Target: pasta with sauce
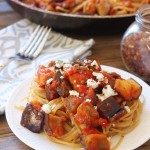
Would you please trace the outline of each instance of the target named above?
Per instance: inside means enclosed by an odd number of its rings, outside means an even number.
[[[150,4],[150,1],[148,0],[19,0],[26,4],[41,8],[42,9],[54,12],[64,13],[71,14],[90,15],[106,16],[107,15],[118,15],[135,14],[136,10],[138,9],[145,4]]]
[[[39,133],[43,129],[51,141],[67,145],[76,148],[83,147],[89,150],[98,150],[105,149],[103,150],[115,149],[120,143],[124,136],[135,128],[139,122],[143,104],[140,102],[139,97],[141,94],[142,88],[134,79],[124,79],[118,74],[114,72],[110,73],[102,70],[100,65],[97,60],[79,59],[71,64],[67,64],[61,61],[51,61],[48,66],[39,66],[38,70],[27,97],[28,103],[22,114],[21,125],[27,128],[33,132]],[[113,149],[108,139],[116,135],[120,135],[120,139],[115,147]]]

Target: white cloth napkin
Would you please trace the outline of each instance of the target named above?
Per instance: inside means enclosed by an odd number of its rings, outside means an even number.
[[[90,39],[86,41],[77,40],[63,35],[62,34],[51,31],[47,41],[44,48],[39,57],[36,58],[36,59],[29,63],[21,61],[13,61],[3,69],[0,73],[0,114],[3,114],[5,109],[6,104],[9,97],[13,92],[16,87],[21,82],[27,78],[34,75],[38,65],[41,64],[45,64],[51,60],[56,60],[71,61],[80,57],[86,57],[91,55],[93,51],[89,50],[94,44],[95,43],[93,39]],[[37,25],[33,23],[26,19],[24,19],[20,21],[1,30],[0,33],[0,63],[3,63],[4,59],[2,58],[13,56],[25,43]]]

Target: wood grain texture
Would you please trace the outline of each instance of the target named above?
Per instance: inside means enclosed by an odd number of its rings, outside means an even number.
[[[82,40],[86,40],[90,38],[94,39],[96,43],[92,50],[93,50],[93,54],[92,56],[97,58],[100,60],[101,64],[116,67],[121,69],[126,70],[125,67],[122,62],[120,55],[120,44],[123,33],[102,35],[100,34],[96,31],[89,34],[87,33],[89,32],[83,33],[79,31],[78,33],[60,31],[64,34],[73,38],[79,39]],[[3,116],[0,116],[0,150],[32,150],[32,149],[20,141],[12,132],[7,123],[5,115],[1,115]],[[21,19],[23,18],[13,10],[4,0],[0,0],[0,29],[1,29]],[[150,150],[150,140],[137,149],[138,150]]]

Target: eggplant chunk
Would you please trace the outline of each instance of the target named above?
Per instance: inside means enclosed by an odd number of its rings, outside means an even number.
[[[79,105],[83,102],[84,99],[79,97],[73,96],[69,96],[65,98],[62,98],[63,103],[66,109],[69,113],[76,114],[77,113],[77,109]]]
[[[56,87],[54,85],[55,83],[54,82],[51,84],[47,84],[47,82],[45,86],[46,96],[48,100],[52,100],[59,97],[58,92],[57,94]]]
[[[83,146],[85,149],[86,150],[110,150],[110,145],[108,140],[107,139],[106,135],[102,133],[98,134],[94,134],[84,135],[81,136],[81,142]]]
[[[113,119],[115,116],[115,118],[120,116],[124,114],[125,113],[126,113],[125,109],[120,106],[117,102],[114,97],[110,97],[106,99],[102,102],[97,105],[97,109],[101,117],[103,117],[109,120]]]
[[[71,85],[70,87],[69,83],[63,76],[60,72],[61,71],[57,71],[54,77],[51,81],[51,82],[46,83],[45,88],[46,92],[46,96],[48,100],[51,100],[56,98],[60,96],[65,97],[67,97],[69,94],[69,90],[71,90]]]
[[[27,103],[27,104],[22,114],[22,116],[20,124],[24,127],[25,127],[31,131],[35,133],[39,133],[41,131],[44,117],[44,115],[33,107],[31,104]]]
[[[133,99],[137,99],[141,94],[142,90],[142,86],[137,82],[133,79],[131,78],[127,80],[131,85],[133,90],[133,96],[132,94]]]
[[[142,89],[141,85],[137,83],[134,79],[130,79],[126,80],[116,79],[115,85],[114,87],[117,92],[126,100],[128,100],[137,99],[140,95],[142,91]]]
[[[64,135],[65,129],[64,131],[64,126],[63,126],[66,120],[66,118],[62,116],[62,117],[57,116],[50,114],[45,114],[44,123],[44,129],[46,132],[48,136],[52,136],[59,137]]]
[[[55,79],[56,77],[56,79],[59,83],[59,84],[56,89],[57,93],[61,96],[63,97],[67,97],[69,94],[70,89],[71,91],[71,86],[70,86],[68,81],[64,78],[60,72],[59,70],[56,74]]]

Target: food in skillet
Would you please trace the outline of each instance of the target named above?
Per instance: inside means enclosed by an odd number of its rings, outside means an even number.
[[[52,61],[46,66],[40,65],[37,72],[35,79],[31,86],[29,94],[27,98],[28,102],[22,114],[21,125],[36,133],[44,131],[48,135],[49,139],[57,143],[68,145],[72,147],[84,147],[85,150],[110,150],[111,144],[108,139],[113,137],[115,135],[120,135],[120,139],[116,147],[127,133],[133,130],[137,126],[140,119],[140,115],[142,110],[142,104],[139,99],[143,88],[133,79],[123,79],[120,75],[115,72],[107,72],[102,70],[98,61],[89,59],[79,59],[69,64],[62,61]]]
[[[100,16],[111,15],[118,15],[135,14],[136,10],[138,9],[145,4],[150,4],[150,1],[148,0],[19,0],[26,4],[31,5],[35,7],[41,8],[41,9],[50,11],[55,12],[71,14],[90,15],[96,15]]]

